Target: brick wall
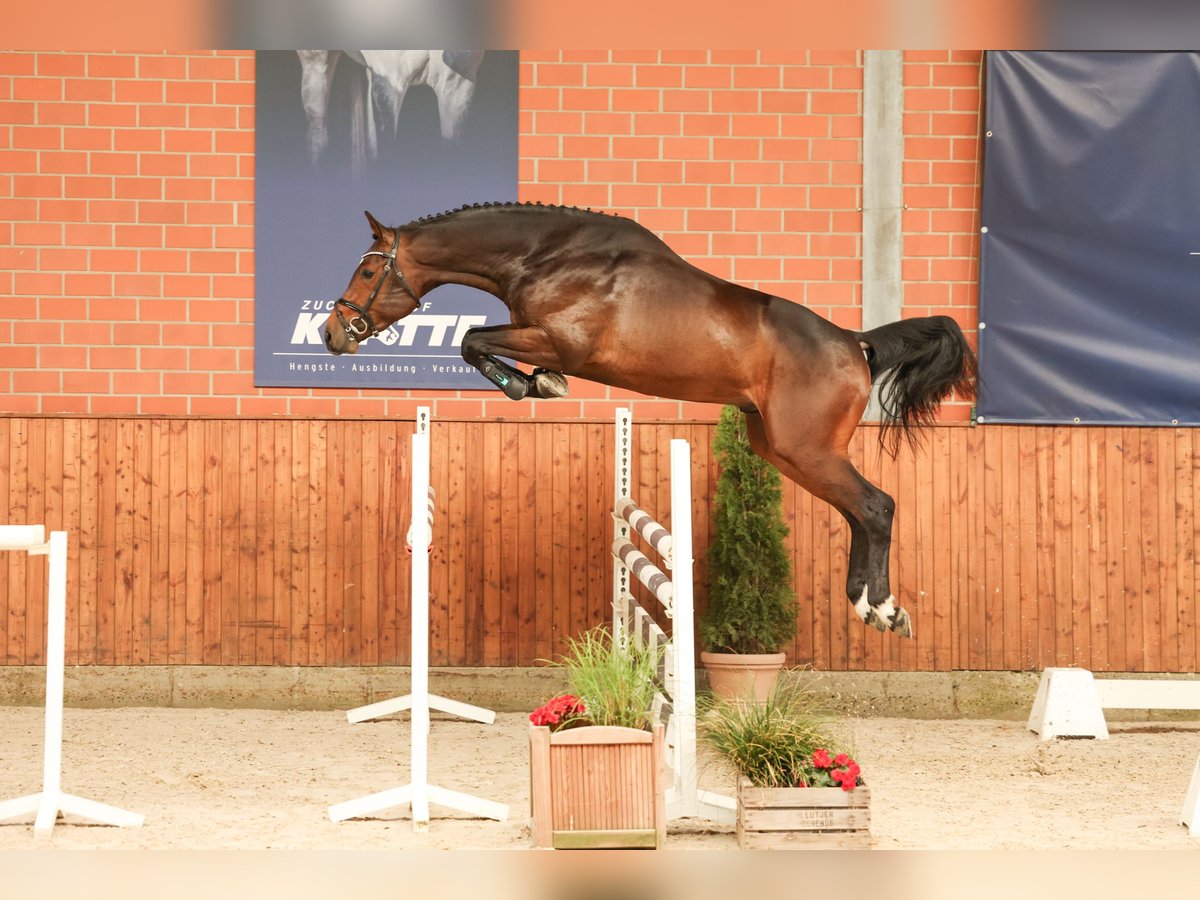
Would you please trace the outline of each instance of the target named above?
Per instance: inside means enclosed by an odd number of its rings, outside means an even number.
[[[714,408],[653,400],[575,380],[568,400],[515,404],[487,392],[447,392],[256,389],[253,385],[253,291],[254,61],[251,54],[99,54],[2,52],[0,56],[0,390],[0,412],[231,416],[396,416],[430,400],[439,416],[609,417],[613,406],[633,402],[637,418],[713,417]],[[861,53],[805,51],[579,52],[521,54],[521,199],[589,206],[634,216],[707,271],[805,303],[839,324],[854,328],[860,323]],[[907,316],[949,311],[971,330],[976,323],[979,53],[907,53],[905,267]],[[965,418],[965,404],[947,409],[947,418]]]

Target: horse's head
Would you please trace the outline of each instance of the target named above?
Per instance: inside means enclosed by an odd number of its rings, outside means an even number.
[[[348,286],[336,303],[326,323],[324,332],[327,349],[333,354],[356,353],[360,342],[379,333],[418,308],[419,302],[397,262],[397,255],[400,250],[400,230],[385,228],[367,211],[374,241],[362,257]]]

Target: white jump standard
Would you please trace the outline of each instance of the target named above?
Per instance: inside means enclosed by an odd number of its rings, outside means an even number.
[[[429,806],[431,802],[481,817],[504,821],[508,816],[508,806],[428,783],[428,738],[430,730],[430,710],[435,709],[489,724],[494,721],[494,712],[430,694],[428,689],[429,615],[429,551],[431,539],[432,507],[429,503],[430,447],[429,408],[419,407],[417,417],[417,429],[412,438],[412,525],[410,530],[412,587],[411,644],[411,692],[404,696],[358,708],[347,713],[351,722],[363,721],[406,709],[411,710],[410,766],[411,780],[409,784],[329,806],[327,815],[335,822],[369,815],[399,805],[410,804],[414,831],[426,831],[430,819]],[[423,506],[428,510],[424,517],[419,513]]]
[[[25,551],[31,556],[48,555],[48,605],[47,609],[46,706],[43,783],[42,792],[0,802],[0,821],[36,812],[34,827],[35,837],[50,836],[59,812],[76,815],[103,824],[126,827],[140,827],[145,819],[142,815],[63,792],[61,788],[65,646],[66,589],[68,538],[66,531],[53,531],[46,542],[44,526],[0,526],[0,551]]]
[[[666,796],[667,818],[704,817],[718,823],[733,824],[736,816],[736,800],[699,789],[696,756],[696,703],[693,610],[690,447],[685,440],[673,439],[670,448],[671,520],[673,532],[669,532],[632,500],[632,425],[629,410],[621,408],[616,414],[614,523],[613,638],[628,636],[638,645],[662,646],[663,654],[654,711],[666,719],[666,741],[672,773]],[[630,574],[637,578],[656,598],[671,621],[672,637],[667,636],[631,594]],[[632,531],[657,553],[672,574],[668,576],[630,542]]]

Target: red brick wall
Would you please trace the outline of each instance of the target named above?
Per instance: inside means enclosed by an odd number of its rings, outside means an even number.
[[[568,400],[514,404],[491,393],[267,389],[253,388],[253,290],[254,62],[251,54],[99,54],[2,52],[0,56],[0,326],[0,413],[358,416],[401,415],[423,400],[440,416],[610,417],[612,407],[632,401],[637,418],[712,417],[713,408],[653,400],[575,380]],[[591,206],[634,216],[696,264],[714,273],[805,303],[841,325],[860,324],[861,52],[672,51],[641,52],[522,53],[521,76],[521,199]],[[950,312],[971,330],[976,323],[979,54],[937,52],[906,55],[905,315]],[[959,404],[946,417],[964,418],[968,407]]]

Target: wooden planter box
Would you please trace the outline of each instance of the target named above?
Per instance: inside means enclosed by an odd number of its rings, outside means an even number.
[[[530,725],[532,835],[535,846],[560,849],[659,848],[665,841],[665,789],[664,726],[658,723],[652,732],[620,727],[586,726],[552,733],[548,727]]]
[[[870,792],[865,785],[848,792],[839,788],[756,788],[744,777],[738,783],[737,832],[739,846],[744,849],[866,848],[871,846],[870,823]]]

